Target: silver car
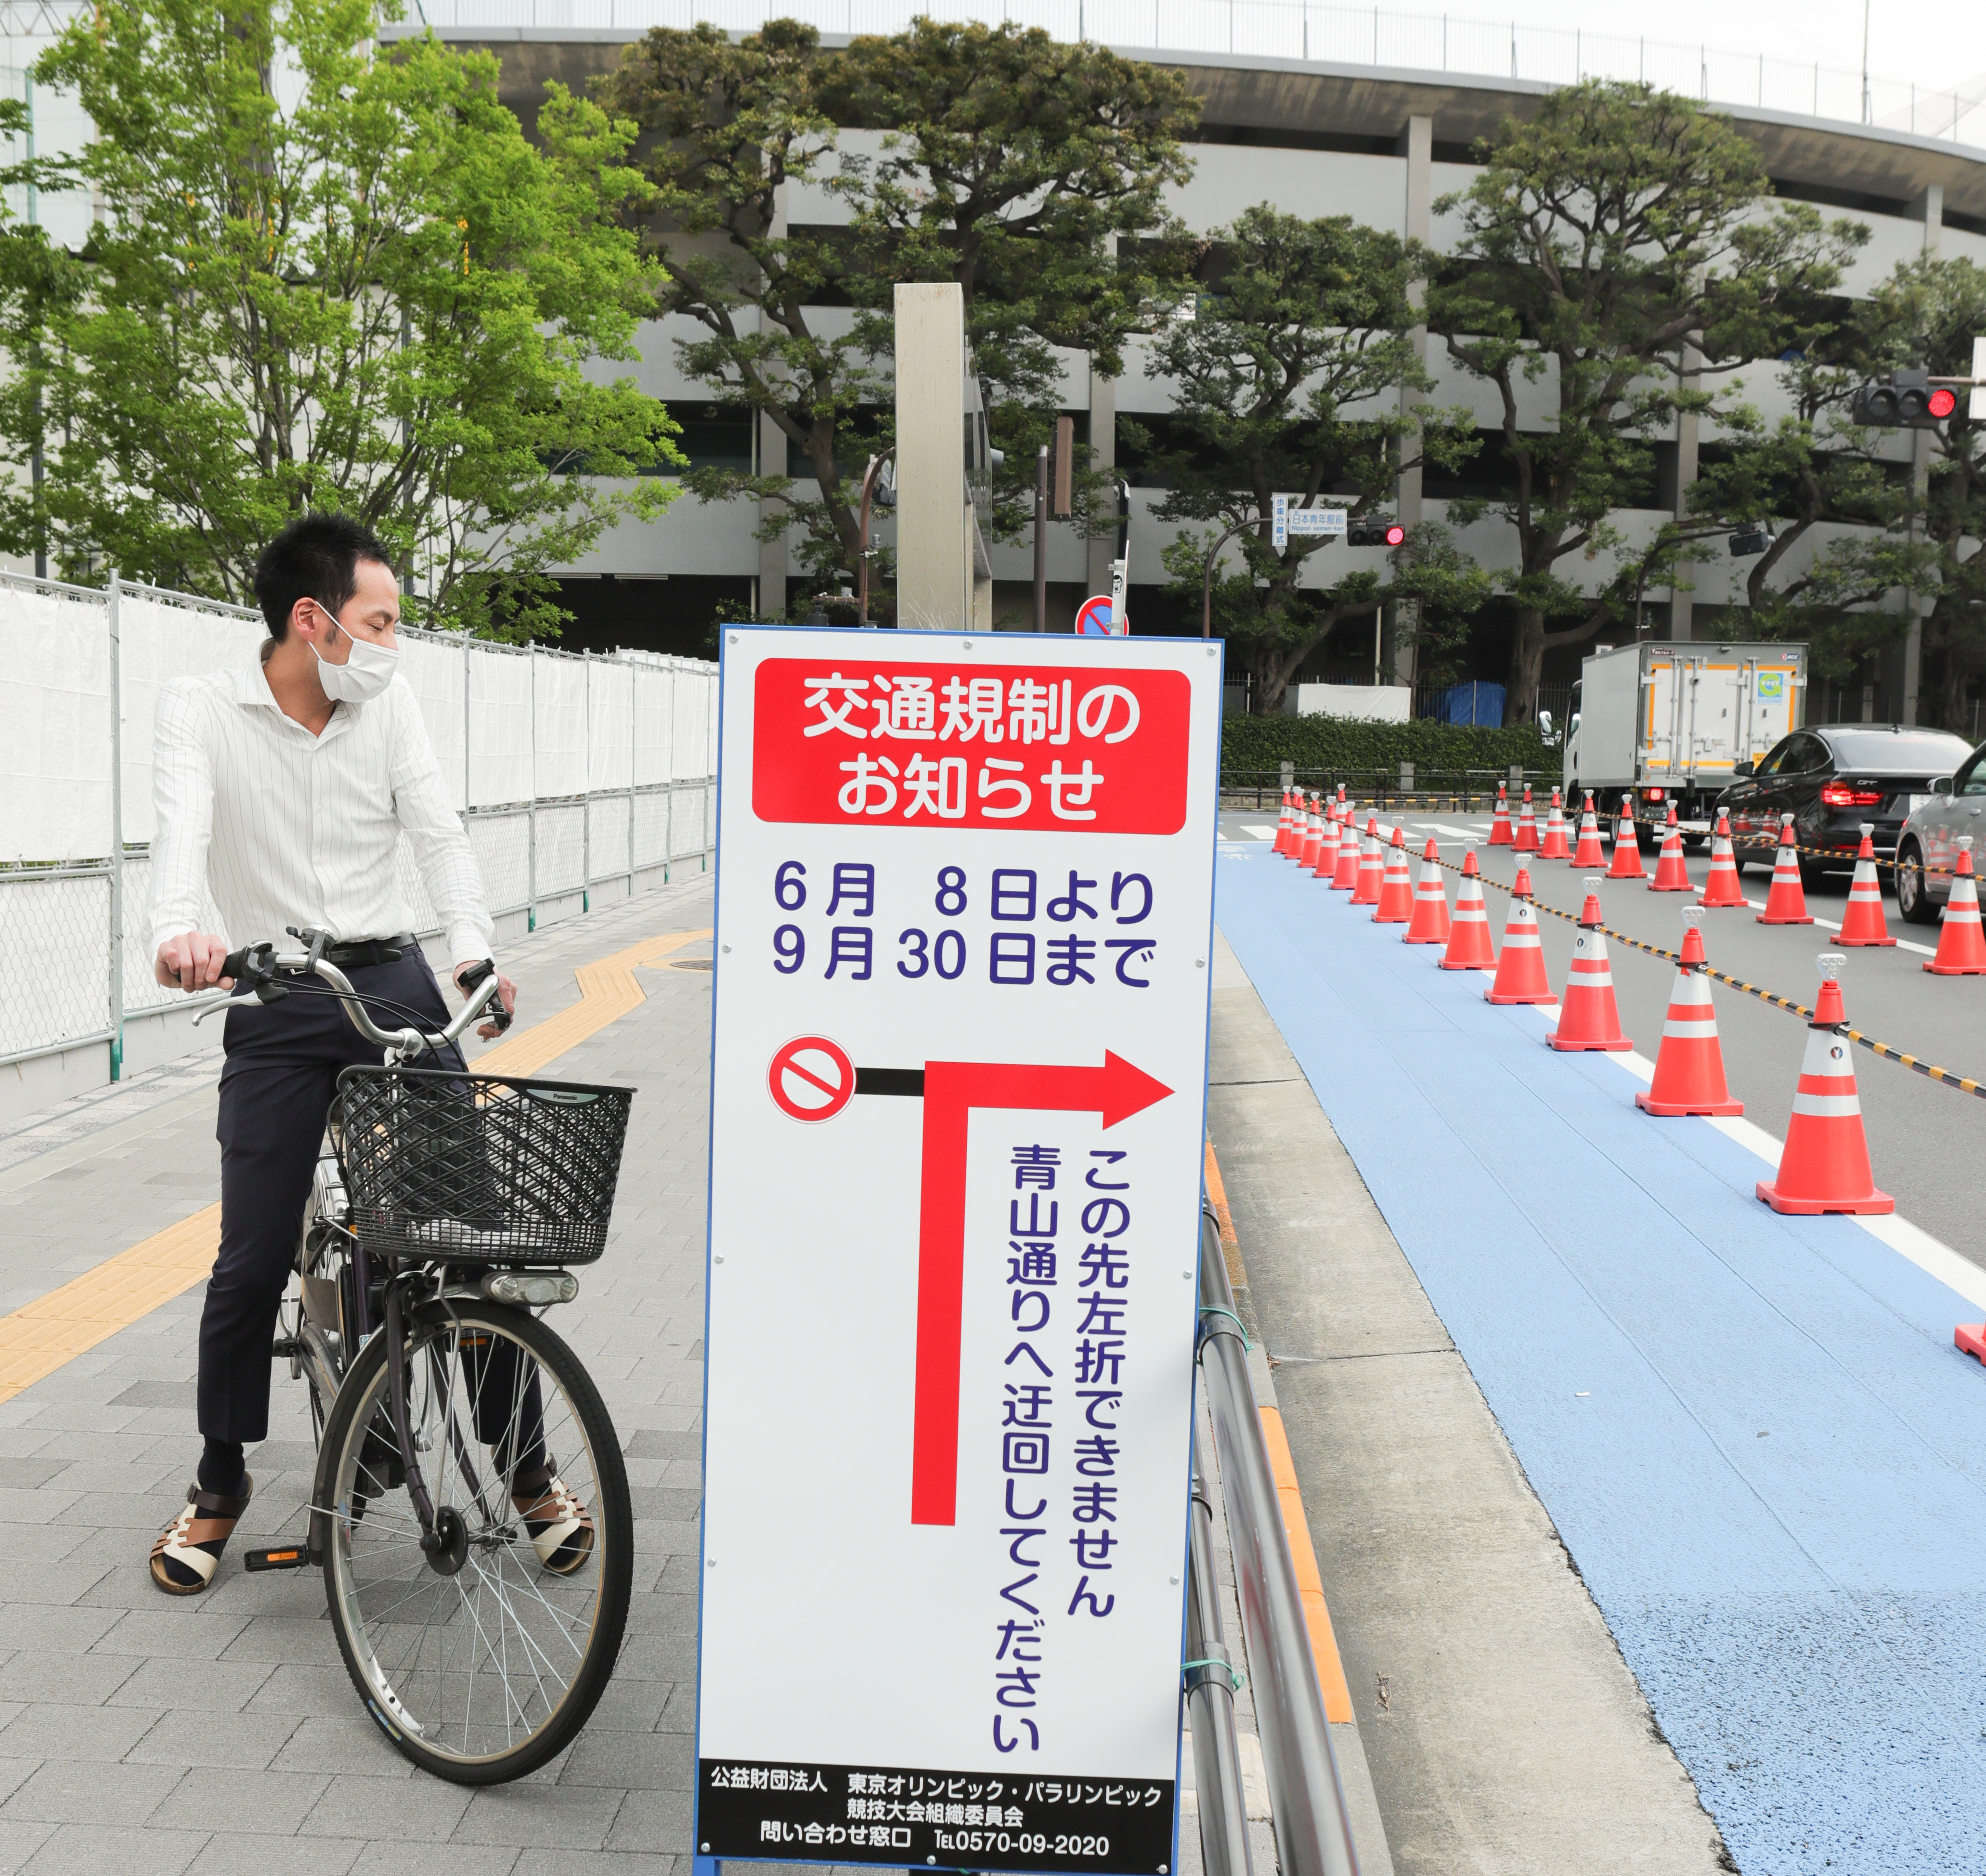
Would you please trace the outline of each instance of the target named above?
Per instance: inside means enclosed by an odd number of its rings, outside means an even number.
[[[1899,913],[1907,922],[1934,925],[1948,894],[1959,854],[1957,841],[1964,834],[1974,837],[1975,868],[1986,858],[1986,743],[1982,743],[1958,766],[1953,776],[1934,780],[1930,794],[1915,798],[1898,837],[1895,884]]]

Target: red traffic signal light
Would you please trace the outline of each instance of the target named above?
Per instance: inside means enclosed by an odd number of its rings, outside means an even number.
[[[1355,547],[1382,545],[1393,548],[1404,543],[1406,531],[1403,525],[1389,517],[1353,517],[1348,524],[1347,544]]]
[[[1385,535],[1385,544],[1390,547],[1396,547],[1402,544],[1405,537],[1405,529],[1401,525],[1395,522],[1387,527]]]
[[[1957,402],[1955,392],[1948,386],[1931,384],[1927,367],[1893,371],[1886,382],[1863,385],[1856,389],[1851,401],[1850,421],[1875,427],[1932,428],[1956,413]]]

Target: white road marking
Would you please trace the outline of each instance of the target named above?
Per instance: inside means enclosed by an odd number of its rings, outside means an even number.
[[[1479,842],[1483,837],[1481,834],[1442,823],[1433,822],[1417,822],[1411,823],[1417,830],[1432,833],[1444,837],[1448,842]]]
[[[1907,949],[1927,957],[1935,956],[1935,948],[1906,939],[1898,938],[1896,941],[1897,948]],[[1814,915],[1816,925],[1829,930],[1837,931],[1842,928],[1840,922]],[[1762,913],[1767,909],[1764,902],[1748,900],[1745,902],[1753,910]]]
[[[1852,1221],[1974,1305],[1986,1310],[1986,1271],[1907,1218],[1893,1213],[1888,1215],[1852,1215]],[[1759,1157],[1771,1172],[1776,1173],[1782,1153],[1783,1140],[1744,1117],[1701,1117],[1708,1125]],[[1638,1050],[1609,1053],[1609,1058],[1637,1080],[1651,1084],[1655,1064]],[[1557,1005],[1518,1007],[1538,1007],[1542,1017],[1556,1019]]]

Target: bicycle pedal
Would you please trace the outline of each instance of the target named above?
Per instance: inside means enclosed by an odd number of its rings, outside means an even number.
[[[244,1558],[244,1570],[248,1572],[300,1569],[308,1567],[312,1561],[307,1544],[300,1543],[249,1551]]]
[[[305,1354],[305,1346],[298,1337],[283,1337],[276,1339],[272,1345],[271,1359],[298,1359]]]

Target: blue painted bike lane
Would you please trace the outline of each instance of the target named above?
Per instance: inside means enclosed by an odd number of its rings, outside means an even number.
[[[1813,1871],[1976,1873],[1986,1853],[1986,1373],[1951,1346],[1952,1325],[1981,1311],[1850,1220],[1782,1218],[1755,1200],[1761,1160],[1704,1120],[1650,1119],[1631,1104],[1640,1083],[1616,1060],[1548,1051],[1540,1012],[1485,1004],[1483,976],[1436,969],[1435,947],[1411,947],[1267,849],[1224,846],[1217,917],[1473,1372],[1745,1876],[1803,1876]]]

